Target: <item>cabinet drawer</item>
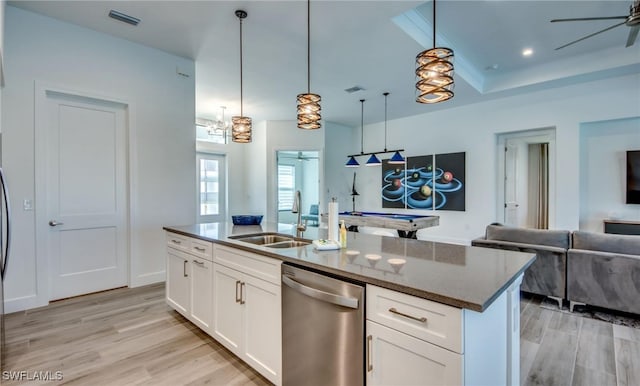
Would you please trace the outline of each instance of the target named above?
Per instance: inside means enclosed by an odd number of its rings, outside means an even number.
[[[207,241],[191,238],[190,237],[189,249],[189,253],[210,261],[213,261],[213,243]]]
[[[275,284],[281,286],[281,261],[276,259],[237,249],[218,245],[214,245],[214,256],[213,261],[228,267]]]
[[[173,248],[184,251],[188,251],[190,248],[190,238],[185,236],[170,232],[166,232],[166,238],[167,246]]]
[[[367,285],[366,292],[366,319],[373,321],[420,339],[461,354],[463,353],[463,325],[462,310],[454,307],[371,285]]]

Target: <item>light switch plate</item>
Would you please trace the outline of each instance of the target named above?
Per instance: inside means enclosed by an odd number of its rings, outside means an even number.
[[[33,200],[29,199],[24,199],[23,204],[23,210],[26,211],[32,211],[33,209]]]

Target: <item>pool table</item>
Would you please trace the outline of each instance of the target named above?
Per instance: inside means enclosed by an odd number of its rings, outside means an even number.
[[[373,212],[359,212],[343,212],[339,213],[339,219],[344,220],[350,231],[357,231],[357,226],[367,226],[383,228],[395,229],[400,237],[411,238],[415,239],[417,230],[439,225],[439,216],[420,215],[408,214],[381,213]]]

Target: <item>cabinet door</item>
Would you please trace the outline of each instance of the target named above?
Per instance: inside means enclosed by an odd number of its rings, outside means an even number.
[[[276,385],[281,384],[282,337],[281,332],[281,290],[280,286],[253,277],[248,275],[244,275],[243,289],[244,309],[244,357],[247,363]]]
[[[366,348],[367,359],[366,364],[367,386],[379,385],[399,386],[404,385],[463,385],[463,356],[371,321],[366,321],[366,327],[367,331]]]
[[[192,258],[191,264],[191,297],[190,320],[206,332],[210,333],[213,317],[213,270],[212,263],[206,260],[198,258]]]
[[[242,334],[242,320],[243,304],[241,304],[241,288],[242,278],[239,272],[221,265],[213,263],[213,268],[214,273],[213,282],[213,324],[212,333],[214,338],[234,353],[239,354],[239,348],[241,344]]]
[[[171,248],[167,248],[166,290],[166,299],[168,304],[177,311],[188,318],[189,316],[190,284],[188,255]]]

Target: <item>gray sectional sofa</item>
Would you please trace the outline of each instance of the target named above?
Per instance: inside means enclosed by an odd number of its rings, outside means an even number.
[[[567,251],[570,245],[570,232],[561,230],[545,230],[518,228],[494,224],[487,226],[485,237],[472,240],[472,246],[476,246],[535,253],[537,257],[533,264],[526,270],[520,290],[527,292],[547,296],[556,300],[561,307],[562,299],[566,299],[566,271]]]
[[[575,304],[586,304],[640,315],[640,236],[619,235],[577,231],[524,229],[493,224],[486,227],[486,236],[472,241],[473,246],[487,247],[536,253],[538,259],[526,270],[521,291],[552,297],[561,307],[563,298],[569,300],[571,312]]]
[[[567,298],[570,302],[570,310],[576,304],[587,304],[636,314],[640,314],[640,236],[609,234],[575,231],[572,235],[572,247],[568,252],[567,281]]]

